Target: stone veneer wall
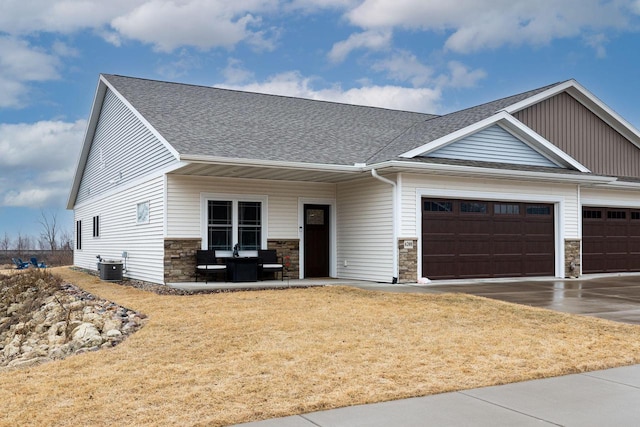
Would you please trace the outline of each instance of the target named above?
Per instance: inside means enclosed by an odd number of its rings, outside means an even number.
[[[565,239],[565,273],[564,271],[565,277],[579,277],[581,274],[581,241],[579,240]]]
[[[279,240],[273,239],[275,240],[268,240],[267,245],[268,249],[276,249],[278,257],[282,257],[284,263],[286,264],[286,258],[288,255],[290,266],[286,270],[284,276],[293,279],[299,279],[299,265],[300,261],[299,254],[299,239],[283,239]]]
[[[190,282],[195,281],[195,273],[196,251],[201,249],[201,238],[193,238],[189,239],[165,239],[164,244],[164,283]]]
[[[399,283],[416,283],[418,279],[417,267],[418,263],[417,239],[399,239],[398,244],[399,254],[398,258],[399,268],[399,277],[398,279]],[[405,248],[405,241],[409,241],[413,242],[413,248]]]

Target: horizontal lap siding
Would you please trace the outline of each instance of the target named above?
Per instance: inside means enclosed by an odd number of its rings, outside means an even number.
[[[518,164],[552,167],[558,166],[520,140],[499,126],[495,125],[455,142],[426,155],[426,157],[442,158]]]
[[[635,208],[640,207],[640,190],[630,191],[616,191],[608,189],[598,190],[600,189],[586,188],[582,190],[582,201],[583,205],[598,206],[605,206],[624,207]]]
[[[96,254],[108,259],[120,259],[123,251],[128,252],[126,277],[158,283],[163,283],[164,253],[164,212],[163,205],[164,177],[158,177],[133,188],[82,206],[75,210],[75,220],[82,220],[82,249],[74,251],[74,265],[84,268],[96,270]],[[137,204],[144,201],[150,201],[150,222],[146,224],[137,224]],[[100,228],[100,237],[92,238],[93,223],[93,216],[99,216]]]
[[[117,97],[113,92],[107,90],[91,147],[88,156],[77,198],[76,203],[80,204],[113,189],[117,180],[117,185],[122,185],[141,178],[177,161],[173,155],[164,145]]]
[[[201,193],[223,193],[233,195],[242,194],[264,196],[268,196],[268,239],[299,239],[298,218],[298,198],[308,198],[335,199],[335,184],[319,183],[239,179],[175,175],[169,174],[168,179],[168,189],[167,193],[168,201],[167,236],[175,238],[201,238],[200,197]]]
[[[514,201],[527,194],[543,198],[547,196],[555,198],[563,197],[565,212],[561,213],[564,221],[564,238],[579,238],[579,224],[581,216],[578,205],[577,189],[576,185],[565,185],[553,183],[536,183],[520,182],[506,179],[502,180],[490,179],[442,177],[436,176],[402,175],[402,206],[401,237],[418,237],[419,232],[417,226],[420,216],[417,204],[417,191],[421,189],[443,191],[464,191],[470,194],[469,199],[473,199],[473,194],[479,195],[483,193],[499,193],[509,200],[509,195],[513,195]]]
[[[338,277],[346,279],[356,279],[385,282],[390,282],[393,276],[393,206],[392,187],[371,178],[353,183],[346,183],[338,184],[337,198],[338,222],[337,229],[338,250],[337,259]]]

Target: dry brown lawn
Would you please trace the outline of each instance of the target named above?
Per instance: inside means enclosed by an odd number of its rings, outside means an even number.
[[[102,282],[91,276],[63,268],[55,271],[87,291],[149,315],[147,326],[114,348],[80,355],[28,369],[0,373],[0,425],[76,426],[84,425],[224,425],[350,405],[417,396],[612,367],[640,362],[640,327],[597,319],[558,313],[465,295],[392,294],[339,287],[242,292],[184,296],[161,296],[136,289]]]

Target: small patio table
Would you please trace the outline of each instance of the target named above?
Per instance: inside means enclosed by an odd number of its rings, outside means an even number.
[[[259,257],[231,257],[229,258],[225,258],[225,263],[227,266],[228,279],[232,282],[258,282],[258,267]]]

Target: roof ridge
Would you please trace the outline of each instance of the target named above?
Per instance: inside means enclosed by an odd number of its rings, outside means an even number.
[[[178,82],[154,79],[150,78],[135,77],[115,74],[109,74],[101,73],[106,79],[110,76],[129,79],[141,80],[165,84],[170,84],[182,86],[187,86],[205,89],[210,89],[223,91],[272,97],[289,99],[302,100],[312,102],[325,103],[350,107],[355,107],[369,109],[383,110],[402,113],[407,113],[428,116],[433,116],[428,118],[429,119],[441,116],[437,114],[413,111],[374,106],[369,105],[355,104],[344,102],[307,98],[297,96],[276,94],[236,89],[199,84]]]
[[[561,81],[529,90],[495,99],[465,108],[441,115],[435,118],[443,118],[453,114],[459,113],[470,110],[490,104],[495,103],[506,100],[510,98],[515,98],[526,94],[530,92],[541,92],[564,83],[574,79],[566,79],[568,80]]]

